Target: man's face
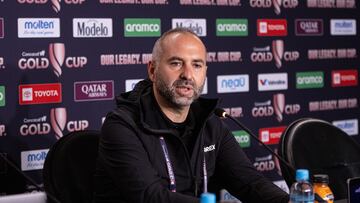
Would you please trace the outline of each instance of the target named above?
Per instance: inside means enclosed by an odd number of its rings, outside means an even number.
[[[169,36],[162,43],[163,53],[157,63],[155,62],[155,67],[154,74],[152,78],[155,86],[155,91],[168,103],[177,107],[182,107],[189,106],[193,101],[199,97],[203,88],[206,75],[206,51],[202,42],[194,36],[190,34],[180,34],[176,33]]]

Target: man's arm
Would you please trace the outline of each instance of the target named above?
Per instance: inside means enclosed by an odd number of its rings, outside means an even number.
[[[99,157],[104,166],[106,172],[114,182],[117,187],[119,192],[125,201],[130,202],[143,202],[166,203],[171,202],[186,203],[199,202],[197,198],[177,193],[171,192],[160,183],[161,179],[150,163],[148,156],[141,142],[138,138],[134,129],[122,120],[119,120],[118,117],[114,115],[107,119],[102,128],[102,137],[99,146]]]
[[[216,159],[217,164],[216,166],[219,171],[227,190],[232,194],[244,202],[248,202],[255,203],[259,202],[274,203],[288,202],[288,195],[257,171],[253,166],[231,133],[227,129],[223,129],[224,135],[221,141],[218,158]]]

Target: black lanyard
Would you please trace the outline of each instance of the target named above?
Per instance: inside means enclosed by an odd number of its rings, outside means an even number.
[[[160,136],[162,137],[159,137],[161,146],[162,148],[166,163],[167,169],[169,176],[170,180],[170,184],[169,188],[172,192],[176,192],[176,183],[174,171],[172,166],[170,158],[164,137]],[[205,154],[203,160],[203,166],[204,184],[203,192],[206,193],[207,191],[207,174],[206,167]]]

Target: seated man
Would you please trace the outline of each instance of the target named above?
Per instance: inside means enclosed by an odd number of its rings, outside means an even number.
[[[133,91],[122,94],[117,99],[117,109],[108,114],[102,128],[102,136],[100,140],[97,170],[95,177],[95,203],[105,202],[160,203],[185,203],[198,202],[200,194],[207,191],[215,193],[224,188],[243,202],[255,203],[260,202],[275,203],[288,202],[288,195],[259,173],[252,165],[229,130],[224,125],[220,119],[213,114],[218,101],[213,99],[199,98],[204,85],[207,70],[206,61],[206,48],[200,39],[191,31],[181,28],[177,28],[164,33],[156,42],[153,49],[152,59],[147,68],[149,78],[138,83]]]

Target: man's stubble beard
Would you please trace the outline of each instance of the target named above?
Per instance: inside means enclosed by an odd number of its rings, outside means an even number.
[[[171,84],[166,84],[166,83],[161,74],[157,71],[155,71],[156,78],[155,85],[156,83],[157,92],[168,102],[176,107],[182,107],[189,106],[197,99],[198,99],[203,89],[205,80],[203,84],[199,87],[198,88],[194,81],[190,80],[182,79],[178,79]],[[192,86],[193,94],[191,98],[181,96],[177,94],[176,90],[176,86],[180,86],[178,85],[190,85]]]

